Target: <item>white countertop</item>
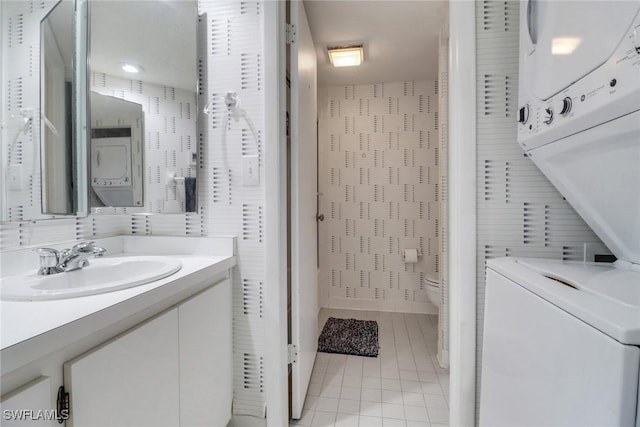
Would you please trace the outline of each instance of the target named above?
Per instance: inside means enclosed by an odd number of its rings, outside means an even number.
[[[168,277],[146,284],[102,294],[48,301],[0,301],[0,356],[2,360],[2,375],[27,363],[99,331],[124,319],[143,316],[146,311],[149,317],[160,309],[164,309],[194,294],[224,277],[237,262],[233,252],[233,242],[223,242],[222,248],[211,250],[215,239],[201,238],[164,238],[123,236],[95,241],[111,247],[111,256],[126,255],[167,255],[178,258],[182,263],[181,269]],[[5,265],[17,256],[27,256],[19,253],[9,254],[5,252],[2,260]]]

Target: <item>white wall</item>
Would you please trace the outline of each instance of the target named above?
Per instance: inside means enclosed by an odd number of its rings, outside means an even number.
[[[237,244],[238,264],[233,273],[234,399],[234,413],[264,416],[266,403],[264,378],[265,374],[265,309],[264,305],[265,285],[265,224],[264,124],[263,114],[267,100],[265,99],[263,39],[265,14],[264,3],[260,1],[238,2],[234,1],[204,0],[199,3],[199,12],[207,12],[206,39],[207,64],[205,72],[207,77],[206,98],[213,101],[212,113],[201,126],[206,143],[201,146],[207,160],[207,192],[201,192],[199,199],[206,218],[208,236],[238,236]],[[246,122],[226,118],[226,108],[221,97],[228,91],[237,92],[241,106],[252,120],[259,136],[257,145]],[[242,154],[256,154],[260,156],[260,186],[242,186]]]
[[[320,102],[319,139],[320,164],[319,168],[320,210],[326,217],[320,225],[320,266],[323,270],[319,286],[321,307],[425,313],[436,313],[436,308],[428,302],[423,279],[428,274],[438,279],[439,263],[439,209],[438,140],[437,117],[438,112],[437,83],[433,81],[410,81],[324,88],[325,98]],[[405,264],[400,256],[404,248],[419,248],[424,256],[416,264]]]

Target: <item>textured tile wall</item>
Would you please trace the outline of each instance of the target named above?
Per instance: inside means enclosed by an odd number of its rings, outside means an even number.
[[[428,274],[438,278],[439,229],[438,120],[437,82],[433,81],[411,81],[327,88],[327,102],[321,108],[319,149],[321,153],[320,176],[321,207],[326,217],[320,231],[327,234],[326,244],[321,244],[320,250],[326,258],[326,281],[320,282],[321,301],[326,301],[328,307],[410,312],[435,312],[435,308],[427,300],[423,278]],[[423,257],[415,264],[405,264],[401,256],[404,248],[418,248]]]

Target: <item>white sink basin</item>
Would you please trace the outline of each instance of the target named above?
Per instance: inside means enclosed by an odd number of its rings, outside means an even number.
[[[172,258],[161,256],[124,256],[126,257],[100,258],[90,259],[90,265],[82,269],[50,275],[38,275],[36,271],[0,278],[0,299],[16,301],[33,301],[63,299],[104,293],[128,288],[148,283],[168,276],[178,271],[182,266],[180,261]]]

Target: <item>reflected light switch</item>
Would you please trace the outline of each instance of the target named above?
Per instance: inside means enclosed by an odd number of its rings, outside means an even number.
[[[23,167],[20,163],[19,165],[10,165],[8,169],[8,174],[7,178],[8,184],[8,189],[16,191],[24,190]]]
[[[260,180],[259,161],[257,155],[251,155],[249,156],[242,156],[242,181],[244,186],[255,186],[260,184]]]

